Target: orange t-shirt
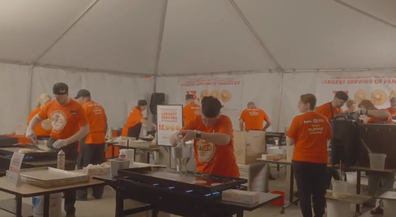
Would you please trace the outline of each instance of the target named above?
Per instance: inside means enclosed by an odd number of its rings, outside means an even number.
[[[330,102],[328,102],[316,108],[315,112],[323,115],[329,120],[341,113],[343,113],[342,112],[341,108],[332,107]],[[332,113],[332,109],[333,111],[333,116]]]
[[[379,118],[375,117],[369,117],[368,122],[369,123],[383,123],[381,122],[389,123],[393,123],[392,115],[391,114],[388,109],[379,109],[382,110],[387,111],[388,117],[386,121],[383,120]]]
[[[34,133],[38,136],[43,136],[47,137],[50,136],[51,130],[47,130],[43,128],[42,124],[43,120],[42,119],[34,128]],[[27,125],[33,118],[33,117],[41,111],[41,107],[37,107],[39,108],[34,109],[30,114],[27,120]]]
[[[217,123],[212,127],[206,127],[202,121],[201,117],[197,116],[189,121],[183,128],[185,130],[196,130],[204,132],[213,133],[211,132],[219,133],[223,133],[228,134],[231,138],[230,143],[226,145],[218,145],[206,142],[205,140],[199,139],[194,139],[194,146],[197,172],[201,173],[221,176],[228,177],[233,177],[238,178],[240,174],[239,173],[239,169],[237,165],[236,160],[234,153],[233,136],[233,132],[232,123],[229,117],[222,114],[219,118]]]
[[[72,136],[80,130],[80,128],[85,126],[89,123],[85,112],[82,106],[78,102],[71,98],[69,103],[65,105],[59,105],[55,99],[47,103],[38,114],[41,119],[45,119],[50,118],[52,128],[50,136],[55,140],[62,139],[66,139]]]
[[[243,120],[245,124],[245,129],[246,131],[251,130],[263,130],[264,126],[263,125],[263,121],[269,122],[269,118],[267,114],[261,109],[253,107],[249,108],[248,108],[242,111],[240,118],[240,120]]]
[[[295,140],[295,147],[293,157],[293,161],[299,161],[317,163],[328,163],[327,140],[332,138],[332,134],[331,129],[329,122],[326,117],[322,115],[315,112],[307,112],[294,118],[288,131],[287,136],[288,137]]]
[[[191,104],[184,106],[183,111],[183,119],[184,125],[188,123],[187,122],[195,117],[200,115],[200,107],[199,105],[195,103],[191,103]]]
[[[390,114],[393,118],[394,117],[396,116],[396,111],[394,110],[390,107],[390,108],[385,109],[390,113]]]
[[[90,131],[86,138],[85,143],[86,144],[101,144],[105,143],[105,133],[107,121],[107,116],[106,116],[104,108],[100,105],[93,101],[88,101],[83,104],[83,107],[86,113],[88,119],[90,130]]]
[[[128,129],[134,126],[139,123],[144,118],[142,113],[139,109],[135,107],[134,109],[129,115],[126,123],[122,130],[121,136],[128,136]]]

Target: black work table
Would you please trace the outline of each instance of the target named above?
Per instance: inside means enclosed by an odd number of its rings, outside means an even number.
[[[157,217],[160,211],[173,214],[189,217],[193,217],[208,216],[212,210],[224,210],[225,213],[235,214],[239,217],[243,217],[243,211],[252,211],[280,198],[280,195],[264,193],[260,193],[260,199],[258,203],[254,204],[243,204],[224,201],[220,199],[209,203],[205,202],[202,204],[204,207],[199,208],[200,212],[197,212],[197,203],[193,203],[187,199],[182,195],[178,197],[174,195],[165,194],[162,192],[148,190],[144,184],[134,183],[139,187],[124,189],[119,187],[118,184],[117,178],[111,177],[111,175],[97,175],[92,178],[103,181],[107,185],[111,186],[116,192],[116,205],[115,216],[120,217],[146,211],[152,210],[152,217]],[[124,210],[124,199],[130,199],[147,204],[147,205],[127,210]]]

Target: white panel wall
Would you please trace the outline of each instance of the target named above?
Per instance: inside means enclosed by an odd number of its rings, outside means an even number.
[[[145,79],[116,75],[111,75],[102,73],[70,72],[62,70],[43,68],[34,68],[33,73],[32,100],[31,108],[35,108],[37,99],[43,92],[52,95],[52,85],[58,82],[63,82],[69,85],[69,95],[74,98],[79,89],[83,88],[88,89],[91,93],[93,100],[100,104],[105,108],[109,122],[109,127],[121,127],[125,124],[127,117],[127,102],[132,102],[141,99],[149,100],[150,96],[153,91],[153,80],[143,80]]]
[[[0,79],[1,83],[0,88],[0,101],[2,102],[2,106],[0,106],[1,121],[0,122],[0,134],[5,134],[14,133],[17,123],[25,123],[28,116],[29,100],[28,101],[29,91],[29,67],[9,64],[0,64]]]

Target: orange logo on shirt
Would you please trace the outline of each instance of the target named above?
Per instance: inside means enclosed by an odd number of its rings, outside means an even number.
[[[207,163],[213,160],[216,154],[216,146],[212,143],[208,143],[207,141],[203,140],[199,140],[196,144],[197,152],[199,161],[202,163]]]
[[[67,122],[66,117],[66,116],[62,111],[58,110],[55,111],[50,114],[51,120],[52,130],[55,132],[60,132],[65,126]]]

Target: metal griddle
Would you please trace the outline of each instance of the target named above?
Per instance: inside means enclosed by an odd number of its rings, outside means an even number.
[[[224,177],[205,174],[197,173],[192,172],[180,173],[175,170],[166,168],[144,167],[146,168],[132,168],[120,170],[118,172],[120,178],[138,182],[141,182],[152,185],[178,189],[185,190],[191,190],[197,193],[208,194],[234,188],[246,183],[248,183],[246,179]],[[193,182],[196,180],[202,180],[206,182],[205,184],[197,184]]]
[[[25,156],[37,157],[41,157],[56,156],[57,154],[57,152],[51,151],[43,151],[39,149],[36,147],[30,146],[26,146],[28,147],[14,147],[4,148],[0,148],[0,154],[7,155],[11,155],[16,152],[19,153],[17,152],[21,149],[30,149],[35,150],[38,152],[29,153],[25,153]]]

